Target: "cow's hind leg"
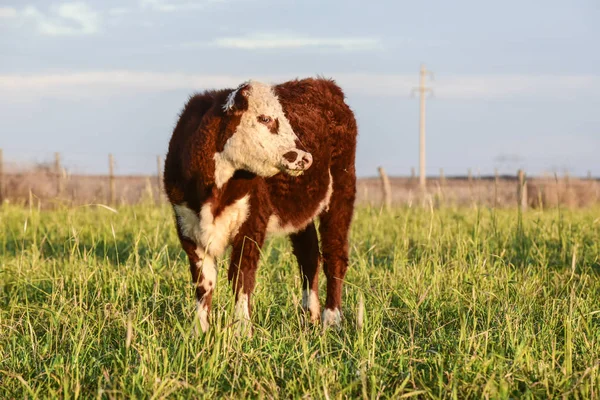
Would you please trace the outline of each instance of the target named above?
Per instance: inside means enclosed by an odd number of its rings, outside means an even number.
[[[327,280],[327,295],[325,305],[325,309],[322,314],[323,327],[338,325],[341,321],[341,298],[343,283],[348,265],[349,247],[348,242],[349,230],[353,213],[355,194],[355,179],[348,175],[334,177],[333,195],[328,210],[320,216],[321,250],[322,248],[324,270]]]
[[[314,223],[310,223],[303,231],[290,235],[294,253],[299,264],[302,281],[302,307],[309,312],[311,322],[318,321],[320,314],[320,307],[318,295],[318,276],[320,256],[317,232]]]
[[[238,332],[251,336],[252,332],[250,320],[251,310],[251,295],[255,287],[255,280],[260,258],[260,251],[264,241],[266,224],[260,227],[246,221],[240,232],[236,235],[233,241],[230,265],[228,273],[228,278],[232,285],[236,303],[235,308],[235,313],[239,329]]]
[[[209,327],[208,317],[210,310],[214,289],[216,285],[216,277],[217,273],[214,258],[205,253],[203,249],[192,241],[186,238],[181,238],[180,240],[183,248],[188,256],[192,280],[195,285],[197,304],[197,315],[201,330],[205,333]]]

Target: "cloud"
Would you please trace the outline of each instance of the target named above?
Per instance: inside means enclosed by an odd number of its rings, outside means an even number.
[[[560,98],[569,96],[586,94],[597,95],[600,91],[600,75],[573,75],[569,76],[551,75],[457,75],[441,76],[435,81],[429,82],[428,86],[432,88],[436,98],[462,100],[478,99],[483,100],[526,98]],[[337,80],[344,85],[347,91],[355,91],[366,95],[390,97],[408,96],[417,85],[418,77],[414,75],[376,74],[341,74]]]
[[[177,73],[159,73],[122,70],[120,71],[105,71],[31,75],[0,75],[0,93],[3,92],[15,99],[27,97],[44,96],[68,97],[75,96],[94,96],[98,94],[114,94],[122,91],[135,92],[152,92],[182,89],[194,89],[228,87],[234,87],[245,80],[238,77],[219,75],[200,75]]]
[[[17,12],[15,8],[9,7],[0,7],[0,18],[14,18],[17,16]]]
[[[123,7],[116,7],[108,9],[108,13],[111,15],[118,16],[128,14],[132,12],[133,11],[131,8]]]
[[[211,4],[223,2],[227,0],[211,0],[193,1],[189,1],[157,0],[140,0],[139,4],[141,8],[161,12],[173,12],[191,10],[202,9]]]
[[[49,96],[68,97],[95,96],[99,94],[111,94],[181,90],[192,91],[212,88],[233,87],[250,78],[270,82],[280,82],[309,74],[290,75],[292,74],[253,76],[233,75],[145,72],[126,70],[100,71],[53,74],[25,75],[8,74],[0,75],[0,91],[7,99],[28,99]],[[552,98],[557,99],[586,95],[597,96],[600,91],[600,75],[576,75],[570,76],[538,75],[454,75],[440,77],[431,84],[437,99],[464,100],[486,100],[527,98],[544,99]],[[327,74],[335,79],[347,93],[379,97],[409,97],[418,80],[418,75],[408,75],[354,74],[343,73],[339,74]]]
[[[66,2],[50,8],[49,12],[42,12],[37,7],[29,5],[16,13],[15,17],[24,24],[33,23],[40,34],[52,36],[85,35],[97,33],[100,28],[100,18],[99,14],[84,3],[76,2]]]
[[[364,37],[318,37],[271,34],[253,34],[244,36],[217,38],[209,44],[218,47],[225,48],[251,50],[262,49],[287,49],[313,47],[324,48],[334,48],[351,51],[356,50],[369,50],[382,48],[381,42],[378,38]]]

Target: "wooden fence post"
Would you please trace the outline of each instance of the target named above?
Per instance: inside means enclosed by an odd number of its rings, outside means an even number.
[[[498,207],[497,206],[498,198],[498,191],[499,177],[499,173],[498,168],[495,168],[494,171],[494,208]]]
[[[3,164],[3,151],[0,147],[0,204],[1,206],[4,201],[4,183]]]
[[[114,166],[114,158],[112,154],[113,153],[109,154],[109,202],[111,205],[115,205],[116,201],[115,187]]]
[[[519,169],[517,174],[518,178],[518,186],[517,190],[518,198],[518,204],[521,211],[525,211],[527,208],[528,201],[527,186],[525,174],[523,170]]]
[[[475,181],[477,196],[477,205],[480,206],[481,204],[481,198],[482,194],[481,193],[482,189],[481,180],[481,174],[480,169],[478,166],[476,173]]]
[[[157,157],[157,204],[160,205],[162,201],[162,195],[161,197],[162,191],[162,158],[159,154]]]
[[[445,183],[445,178],[444,169],[442,168],[440,168],[440,186],[444,186],[446,182]]]
[[[472,169],[470,168],[468,168],[467,175],[468,184],[469,194],[469,199],[472,204],[473,202],[473,184]]]
[[[411,176],[410,178],[411,182],[415,180],[416,176],[415,168],[413,167],[411,167]]]
[[[60,153],[56,152],[54,154],[55,161],[54,164],[54,171],[56,178],[57,193],[56,196],[59,197],[61,196],[63,190],[62,175],[61,160]]]
[[[391,203],[392,199],[391,194],[391,188],[389,180],[387,175],[383,167],[379,167],[378,169],[380,176],[382,185],[383,197],[385,207],[389,210],[391,207]]]

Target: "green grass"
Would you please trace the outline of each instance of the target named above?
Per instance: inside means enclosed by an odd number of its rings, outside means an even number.
[[[5,205],[0,210],[0,398],[49,397],[72,398],[176,397],[391,398],[517,398],[599,398],[600,390],[600,209],[531,211],[521,217],[516,210],[402,208],[388,213],[366,208],[357,210],[351,238],[351,261],[343,298],[344,329],[326,331],[305,323],[300,306],[301,286],[297,267],[286,238],[275,238],[265,244],[254,302],[254,338],[237,337],[232,322],[232,295],[226,279],[226,259],[220,261],[218,286],[213,305],[213,326],[207,335],[193,335],[195,300],[184,253],[180,250],[169,209],[146,206],[124,207],[116,214],[102,208],[84,207],[52,211],[37,211]],[[357,309],[364,300],[364,325],[357,328]],[[324,300],[324,276],[320,294]]]

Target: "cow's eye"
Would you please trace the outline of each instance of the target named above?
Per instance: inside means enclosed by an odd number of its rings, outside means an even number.
[[[264,124],[269,124],[267,123],[271,122],[271,118],[267,116],[263,115],[260,115],[258,118],[259,122],[263,123]]]

